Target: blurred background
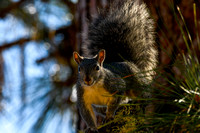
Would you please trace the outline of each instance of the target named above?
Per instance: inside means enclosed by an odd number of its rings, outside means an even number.
[[[23,133],[32,132],[61,133],[71,133],[75,132],[76,111],[74,103],[76,99],[71,96],[72,92],[72,87],[75,82],[75,77],[71,59],[71,55],[76,47],[76,39],[75,35],[76,31],[74,19],[76,0],[69,1],[63,0],[1,0],[0,3],[0,79],[0,133]]]
[[[81,42],[85,39],[81,37],[81,32],[87,33],[88,23],[92,21],[92,16],[96,16],[99,9],[105,8],[109,8],[109,3],[114,0],[23,0],[0,0],[0,133],[26,133],[30,132],[55,133],[75,133],[79,129],[83,129],[85,126],[77,113],[76,104],[76,92],[73,86],[76,81],[76,65],[73,61],[72,56],[72,52],[76,50],[80,52]],[[199,59],[199,51],[198,46],[199,42],[200,8],[200,2],[197,0],[144,0],[146,3],[156,23],[157,43],[159,54],[159,71],[168,73],[177,78],[183,78],[181,71],[176,65],[179,61],[181,52],[187,54],[188,50],[184,38],[188,42],[189,48],[193,45]],[[185,26],[176,7],[179,7],[183,15],[188,29],[183,29],[184,31],[189,30],[191,36],[183,37],[180,27]],[[196,3],[196,7],[197,27],[195,27],[193,3]],[[168,80],[161,78],[157,78],[158,82],[166,85]]]

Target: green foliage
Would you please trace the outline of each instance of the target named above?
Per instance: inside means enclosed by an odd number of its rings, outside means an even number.
[[[127,133],[130,132],[137,130],[137,126],[142,125],[140,124],[144,123],[144,120],[142,116],[142,112],[140,107],[139,104],[133,104],[129,103],[131,104],[121,105],[116,113],[116,114],[113,120],[100,126],[99,127],[99,131],[102,132],[106,131],[107,132]]]
[[[158,76],[159,75],[167,81],[167,86],[160,85],[160,83],[156,83],[156,85],[159,89],[164,88],[165,89],[158,90],[157,97],[157,105],[156,103],[157,108],[156,113],[154,117],[153,124],[153,131],[164,132],[200,132],[200,127],[199,123],[200,119],[200,66],[197,51],[199,51],[200,49],[196,49],[195,48],[188,29],[183,16],[179,8],[176,9],[179,11],[180,19],[175,12],[174,15],[176,21],[179,26],[188,52],[186,53],[182,53],[182,55],[174,65],[176,67],[181,71],[181,77],[174,77],[173,75],[166,73],[162,74],[158,72]],[[194,17],[195,27],[197,30],[197,22],[196,17]],[[196,7],[194,3],[194,16],[196,15]],[[180,18],[181,18],[184,27],[181,26]],[[197,37],[199,41],[198,30],[196,31]],[[198,48],[200,47],[200,41],[197,42]]]

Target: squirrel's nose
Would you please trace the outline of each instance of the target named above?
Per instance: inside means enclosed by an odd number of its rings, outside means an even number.
[[[92,81],[91,80],[91,78],[89,77],[85,77],[85,81],[88,82]]]
[[[91,85],[92,81],[93,80],[89,77],[85,77],[84,80],[85,84],[90,85]]]

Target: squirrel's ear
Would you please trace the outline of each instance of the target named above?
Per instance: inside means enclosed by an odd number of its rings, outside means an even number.
[[[105,54],[106,54],[104,49],[103,49],[99,51],[98,56],[98,61],[100,65],[102,65],[104,60],[105,60]]]
[[[80,64],[80,62],[81,62],[83,58],[76,52],[73,52],[73,56],[74,60],[78,63],[76,64]]]

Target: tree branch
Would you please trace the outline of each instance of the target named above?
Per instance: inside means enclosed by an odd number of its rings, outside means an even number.
[[[25,0],[21,0],[17,2],[16,2],[5,8],[1,10],[0,11],[0,18],[3,18],[12,10],[19,7],[19,5],[23,3]]]
[[[6,49],[16,45],[22,45],[26,42],[31,41],[31,39],[29,38],[23,38],[21,39],[20,39],[16,41],[10,43],[4,44],[1,46],[0,47],[0,52]]]

